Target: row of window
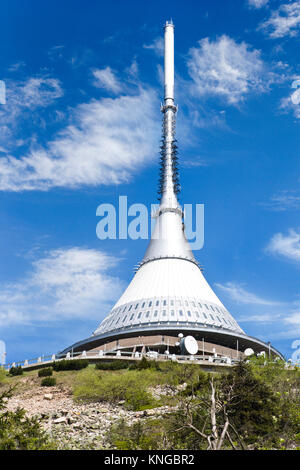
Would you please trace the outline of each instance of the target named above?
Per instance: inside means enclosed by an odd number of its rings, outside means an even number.
[[[112,327],[113,324],[115,326],[113,327],[122,326],[128,318],[128,322],[141,322],[142,317],[143,313],[145,314],[143,317],[143,322],[148,319],[150,320],[150,316],[151,312],[149,311],[136,313],[126,314],[124,316],[120,316],[114,315],[112,319],[111,316],[102,323],[101,329],[106,329]],[[230,318],[226,318],[222,317],[222,320],[219,315],[208,314],[204,312],[199,313],[198,311],[193,311],[194,314],[198,320],[201,319],[201,315],[205,318],[204,322],[212,320],[213,322],[217,321],[226,325],[226,327],[231,327],[235,328],[236,324]],[[161,321],[167,321],[167,309],[161,310],[161,315],[159,315],[159,310],[154,310],[153,312],[152,319],[156,319],[160,318]],[[184,315],[184,311],[180,309],[176,311],[178,320],[183,319]],[[170,320],[175,319],[175,310],[171,308],[170,313]],[[190,310],[186,310],[186,314],[188,318],[192,318],[192,314]]]
[[[131,311],[132,309],[137,310],[140,305],[140,309],[149,308],[153,306],[157,307],[162,306],[167,306],[168,304],[167,300],[157,300],[153,301],[151,300],[147,302],[142,302],[141,305],[139,303],[127,305],[121,307],[112,313],[118,314]],[[208,311],[210,308],[213,312],[217,311],[219,313],[226,313],[221,308],[216,306],[214,308],[211,304],[209,307],[206,303],[203,308],[202,304],[200,302],[190,301],[183,301],[177,298],[176,303],[177,306],[190,306],[194,307],[199,306],[202,310],[205,307]],[[171,298],[170,302],[170,306],[175,306],[175,300]],[[147,307],[145,306],[148,303]],[[128,311],[127,309],[128,306]]]

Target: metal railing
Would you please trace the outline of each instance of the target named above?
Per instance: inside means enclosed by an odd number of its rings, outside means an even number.
[[[28,359],[21,361],[16,361],[2,366],[7,370],[13,367],[21,367],[25,370],[29,370],[40,366],[51,365],[51,363],[61,361],[66,359],[69,360],[86,359],[94,361],[104,359],[113,359],[140,360],[144,357],[154,360],[163,361],[170,361],[182,363],[186,362],[210,365],[231,366],[239,362],[239,360],[226,357],[207,355],[198,355],[192,356],[169,354],[161,354],[154,352],[147,352],[143,353],[139,352],[118,351],[106,351],[100,350],[99,352],[87,351],[77,352],[62,354],[43,355],[36,358]]]

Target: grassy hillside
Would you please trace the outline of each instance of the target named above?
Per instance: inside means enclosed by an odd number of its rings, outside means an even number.
[[[43,437],[36,440],[36,447],[31,443],[28,447],[22,442],[22,448],[35,448],[48,446],[56,448],[174,449],[296,449],[300,447],[300,372],[298,368],[288,369],[281,361],[264,363],[264,359],[252,359],[249,364],[243,363],[226,373],[204,373],[198,365],[148,362],[144,360],[135,366],[126,363],[90,365],[79,370],[52,370],[44,373],[54,382],[54,386],[42,386],[43,377],[38,377],[38,371],[26,372],[19,376],[11,376],[0,370],[0,395],[7,393],[13,397],[0,400],[2,412],[8,407],[10,413],[16,413],[17,406],[24,407],[30,417],[38,415],[38,421],[27,424],[27,432],[31,425],[35,433],[41,432]],[[8,447],[0,433],[0,449]],[[18,449],[19,443],[13,442]]]

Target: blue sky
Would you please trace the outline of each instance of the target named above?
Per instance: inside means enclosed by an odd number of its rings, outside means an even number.
[[[195,255],[204,267],[204,274],[223,302],[248,334],[270,341],[288,357],[293,353],[292,342],[300,338],[300,199],[299,178],[300,92],[297,87],[299,76],[300,1],[250,0],[137,2],[133,0],[108,2],[91,0],[37,1],[12,0],[1,5],[0,78],[7,86],[6,104],[0,104],[0,337],[6,342],[8,362],[55,352],[92,333],[132,277],[134,265],[142,259],[147,244],[145,240],[99,240],[96,236],[96,207],[103,202],[117,204],[119,195],[127,195],[129,204],[139,202],[149,205],[156,202],[159,142],[161,127],[160,103],[162,98],[162,25],[171,17],[175,24],[176,100],[179,106],[177,125],[182,189],[180,203],[205,203],[205,246]]]

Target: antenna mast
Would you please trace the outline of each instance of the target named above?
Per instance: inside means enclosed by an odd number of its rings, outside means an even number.
[[[177,199],[177,195],[180,191],[178,169],[177,142],[175,138],[175,131],[177,107],[174,102],[174,25],[172,21],[167,21],[164,27],[164,103],[161,108],[163,115],[161,154],[160,164],[161,162],[160,174],[159,191],[161,206],[168,208],[180,208]]]

